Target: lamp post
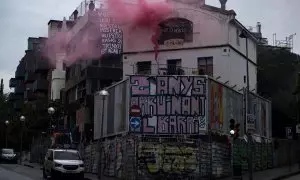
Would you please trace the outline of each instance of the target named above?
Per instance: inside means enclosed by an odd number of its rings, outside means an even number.
[[[100,151],[99,166],[98,176],[101,180],[102,174],[102,168],[101,164],[102,160],[102,152],[101,152],[103,148],[102,147],[103,136],[104,132],[103,133],[104,129],[103,125],[104,123],[104,118],[105,102],[105,98],[109,95],[108,91],[104,90],[102,90],[98,92],[98,95],[102,97],[102,112],[101,116],[102,114],[101,123],[101,129],[100,144]]]
[[[22,115],[21,117],[20,115],[20,123],[21,129],[20,142],[21,140],[20,145],[20,164],[22,164],[22,151],[23,137],[23,123],[24,123],[26,118],[24,118],[26,117]]]
[[[249,68],[248,51],[248,35],[246,31],[244,30],[243,29],[241,33],[239,36],[240,38],[245,39],[246,43],[246,81],[245,101],[245,112],[244,119],[246,124],[245,128],[247,136],[249,154],[248,152],[248,166],[249,176],[249,180],[253,180],[253,176],[252,151],[252,147],[251,145],[252,141],[252,137],[250,132],[247,132],[247,125],[248,115],[250,114],[249,107],[249,91],[250,87],[249,80]]]
[[[5,122],[6,127],[6,131],[5,144],[6,149],[8,146],[8,126],[10,122],[7,120]]]
[[[52,131],[51,131],[53,127],[52,123],[53,119],[53,114],[55,113],[55,109],[53,107],[49,107],[48,109],[48,113],[50,117],[49,126],[49,133],[50,135]]]

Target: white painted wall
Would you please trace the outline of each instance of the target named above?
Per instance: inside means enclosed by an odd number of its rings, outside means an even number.
[[[222,78],[218,79],[218,80],[224,83],[228,81],[228,85],[231,86],[237,85],[234,89],[239,90],[246,86],[244,82],[244,75],[246,75],[246,62],[244,58],[228,46],[227,47],[213,48],[194,49],[186,50],[177,50],[160,52],[158,57],[159,67],[160,68],[167,64],[167,59],[181,59],[181,67],[197,68],[197,58],[202,57],[206,57],[213,56],[214,74],[212,75],[216,78],[220,76]],[[136,68],[133,68],[135,63],[141,61],[152,61],[152,74],[157,74],[157,66],[156,61],[153,60],[154,54],[150,52],[148,53],[130,54],[124,55],[123,60],[123,78],[126,78],[126,75],[132,74],[136,73]],[[249,63],[249,75],[250,88],[251,90],[256,88],[256,68],[253,64]],[[192,69],[184,69],[187,74],[192,74]],[[227,49],[227,53],[222,52],[225,49]],[[125,56],[128,59],[124,59]]]
[[[55,68],[52,72],[51,87],[51,99],[53,100],[60,99],[60,92],[65,86],[65,81],[66,73],[63,69],[63,63],[66,56],[66,54],[64,53],[57,53],[56,56],[56,70]]]
[[[239,38],[240,43],[238,45],[237,43],[237,39],[236,39],[239,34],[237,34],[237,29],[239,33],[243,30],[235,26],[231,23],[228,24],[229,32],[229,41],[228,43],[244,55],[246,56],[246,40],[241,38]],[[248,58],[255,63],[257,63],[257,49],[256,51],[257,46],[255,42],[251,39],[248,39]]]
[[[62,70],[56,69],[55,68],[52,72],[51,90],[51,99],[54,100],[60,99],[60,90],[65,87],[65,78],[66,72]]]
[[[228,81],[229,86],[236,86],[235,90],[239,90],[246,86],[244,82],[244,77],[246,74],[246,58],[241,55],[242,54],[246,56],[246,44],[245,39],[239,39],[240,43],[237,45],[237,29],[239,27],[230,22],[235,17],[231,15],[225,15],[217,12],[213,12],[203,8],[196,8],[178,3],[175,4],[176,10],[172,17],[178,17],[185,18],[193,22],[194,22],[193,29],[194,33],[193,42],[184,44],[183,46],[176,48],[172,47],[172,49],[163,45],[158,49],[169,50],[160,52],[158,56],[158,64],[167,64],[165,60],[172,59],[181,59],[181,67],[186,68],[197,68],[197,57],[204,57],[213,56],[214,70],[214,77],[222,77],[218,80],[224,83]],[[123,49],[124,53],[123,58],[123,68],[124,78],[129,74],[135,73],[133,70],[133,65],[140,61],[151,61],[154,66],[152,69],[152,74],[157,74],[157,64],[154,60],[153,45],[151,42],[151,37],[153,33],[150,29],[132,33],[124,26],[124,45]],[[249,76],[250,90],[256,90],[257,79],[256,56],[256,44],[252,39],[248,39],[248,57],[255,63],[249,63]],[[226,53],[223,52],[224,49],[228,49]],[[213,46],[215,48],[207,48]],[[190,75],[192,70],[189,70]],[[242,28],[238,30],[241,32]],[[234,49],[238,51],[237,53]]]
[[[184,43],[183,47],[178,47],[177,49],[194,47],[213,46],[228,43],[228,28],[227,24],[232,18],[225,15],[219,14],[202,9],[198,8],[198,9],[181,4],[179,5],[177,2],[177,8],[175,12],[171,17],[181,17],[189,20],[194,22],[193,29],[194,34],[193,38],[193,42],[188,43]],[[125,27],[123,27],[123,35],[124,39],[123,51],[124,53],[131,52],[135,52],[148,51],[153,50],[153,45],[151,42],[151,38],[153,34],[151,29],[146,30],[134,31]],[[161,44],[160,49],[167,49],[169,48]]]

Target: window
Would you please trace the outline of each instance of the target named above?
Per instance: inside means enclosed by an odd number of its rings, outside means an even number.
[[[94,79],[90,81],[91,83],[91,93],[95,93],[98,89],[99,91],[98,84],[98,80],[96,79]]]
[[[12,149],[2,149],[2,154],[14,154],[14,150]]]
[[[59,160],[79,160],[81,159],[78,153],[77,152],[61,151],[55,151],[54,155],[54,159]]]
[[[95,66],[99,66],[99,60],[98,59],[96,60],[92,60],[92,65]]]
[[[167,60],[167,74],[170,75],[181,75],[183,74],[181,66],[181,59],[174,59],[170,60]]]
[[[138,62],[137,65],[137,74],[142,74],[140,75],[144,74],[142,75],[147,75],[151,74],[151,61],[145,61],[143,62]]]
[[[236,42],[239,47],[240,45],[240,36],[239,38],[240,33],[239,29],[236,29]]]
[[[198,58],[198,71],[199,75],[206,75],[213,76],[213,57],[200,57],[202,58]]]
[[[190,21],[186,19],[180,18],[171,18],[169,19],[168,19],[159,24],[161,33],[160,36],[159,41],[158,39],[159,44],[164,44],[165,42],[166,41],[172,39],[183,39],[185,43],[186,42],[192,42],[193,40],[193,23]]]

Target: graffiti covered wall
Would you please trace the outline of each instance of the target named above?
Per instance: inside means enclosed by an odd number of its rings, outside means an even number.
[[[130,99],[129,122],[129,131],[131,132],[147,134],[195,134],[204,133],[207,129],[207,78],[203,76],[138,76],[134,75],[130,77],[130,91],[131,95]]]
[[[136,170],[135,171],[136,161],[136,154],[135,150],[136,142],[136,138],[135,138],[131,136],[123,136],[121,137],[114,137],[110,139],[108,139],[102,144],[101,149],[102,156],[101,161],[102,175],[106,177],[113,177],[123,179],[134,179],[135,174]]]
[[[253,126],[255,129],[254,133],[259,135],[263,137],[271,138],[272,136],[271,116],[271,102],[268,100],[264,99],[257,95],[252,93],[250,93],[249,96],[249,111],[250,115],[252,118],[254,123]]]
[[[194,139],[189,143],[186,141],[181,143],[167,138],[142,138],[138,145],[138,171],[139,177],[143,177],[147,179],[147,177],[151,179],[155,178],[163,177],[163,174],[173,175],[176,176],[176,179],[184,179],[179,177],[183,175],[188,176],[195,176],[199,175],[200,168],[200,164],[199,149]]]
[[[221,133],[225,133],[225,134],[229,132],[229,123],[230,119],[233,119],[241,125],[240,132],[241,136],[243,133],[244,126],[243,115],[243,95],[225,86],[224,85],[213,80],[209,80],[209,113],[210,125],[212,129]]]

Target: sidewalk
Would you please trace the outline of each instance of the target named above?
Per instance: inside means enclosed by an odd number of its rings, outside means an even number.
[[[26,161],[22,163],[23,165],[31,168],[40,169],[41,171],[41,167],[42,168],[40,164],[36,163],[33,163],[27,162]],[[98,180],[97,175],[90,173],[85,173],[85,179],[88,180]]]
[[[263,171],[254,172],[253,175],[253,180],[278,180],[292,176],[298,174],[300,174],[300,170],[299,169],[298,164],[296,164],[292,166],[291,169],[287,166],[287,167],[276,168]],[[40,164],[36,163],[23,162],[23,165],[29,167],[38,169],[42,169],[41,168]],[[97,175],[89,173],[85,173],[85,178],[89,180],[98,180]],[[247,180],[249,177],[248,173],[243,175],[243,180]],[[219,180],[232,180],[232,177],[228,177],[230,178],[224,178]],[[110,180],[113,178],[105,178],[105,180]]]
[[[293,175],[300,174],[300,170],[299,169],[298,164],[296,164],[291,167],[291,172],[288,166],[286,167],[276,168],[263,171],[254,172],[253,175],[253,180],[278,180],[293,176]],[[249,177],[248,173],[246,174],[244,174],[242,179],[245,180],[249,179]],[[227,178],[221,179],[222,180],[232,180],[232,177]]]

